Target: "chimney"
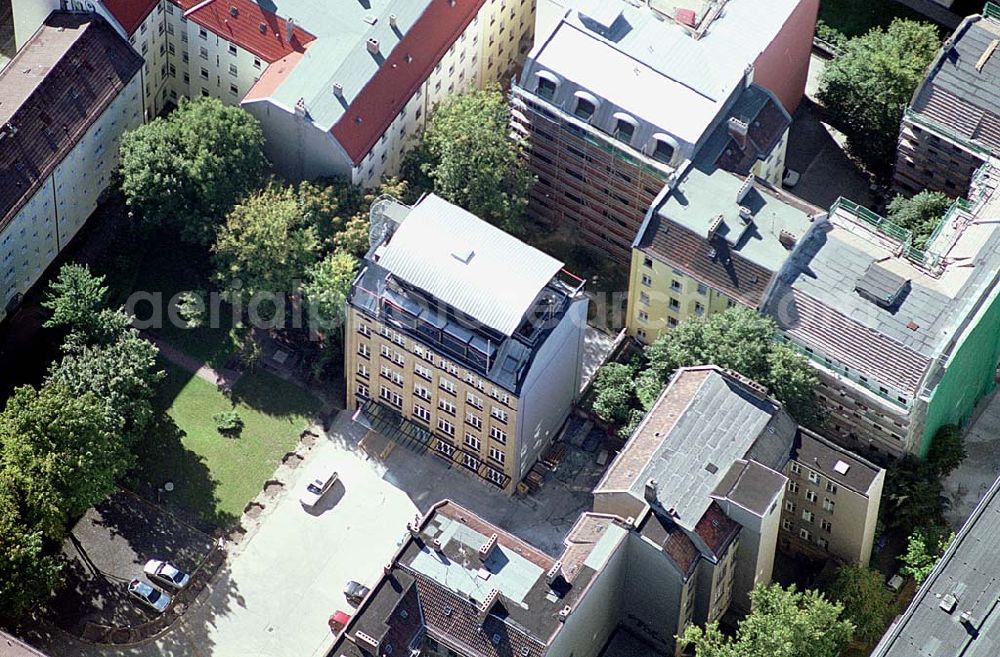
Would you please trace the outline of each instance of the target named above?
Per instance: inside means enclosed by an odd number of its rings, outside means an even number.
[[[343,95],[343,87],[341,83],[335,82],[333,85],[333,94],[340,99]]]
[[[740,218],[744,225],[750,225],[753,221],[753,214],[750,208],[741,205],[739,208],[739,214]]]
[[[547,571],[546,576],[546,583],[551,586],[556,580],[563,576],[562,569],[562,562],[557,560],[552,567]]]
[[[477,609],[477,617],[479,624],[483,623],[489,614],[490,611],[496,602],[499,596],[499,590],[495,588],[491,589]]]
[[[721,226],[723,221],[723,216],[720,214],[714,218],[712,222],[709,226],[707,234],[707,239],[710,243],[714,238],[716,233]],[[714,258],[714,254],[712,257]]]
[[[295,26],[295,21],[292,17],[288,17],[286,21],[286,30],[285,41],[291,43]]]
[[[557,618],[559,622],[564,623],[572,611],[571,607],[567,605],[562,608],[558,613]]]
[[[443,547],[441,542],[438,538],[433,540],[433,546],[436,552],[441,552],[443,551]]]
[[[384,576],[388,577],[391,573],[392,572],[393,564],[392,563],[388,563],[383,566],[383,570]]]
[[[498,535],[494,532],[485,544],[479,548],[478,554],[481,561],[486,561],[489,557],[493,549],[497,545],[498,539]]]
[[[658,483],[656,479],[651,478],[646,482],[644,490],[644,497],[646,501],[651,504],[656,502]]]
[[[796,236],[792,233],[786,230],[781,230],[779,234],[779,241],[782,246],[789,250],[795,247],[797,240]]]
[[[727,123],[728,131],[731,137],[739,144],[741,148],[746,148],[748,137],[748,131],[749,125],[745,122],[740,120],[735,117],[730,117]]]
[[[367,51],[372,54],[375,55],[379,54],[379,43],[377,39],[371,37],[366,41]]]
[[[355,631],[355,640],[373,649],[376,654],[378,654],[379,648],[379,641],[373,637],[361,631]]]
[[[747,175],[739,190],[738,190],[736,202],[742,204],[749,191],[753,188],[754,176],[752,173]]]
[[[390,26],[392,29],[396,29],[398,27],[397,22],[397,16],[394,14],[390,14],[389,17],[389,22]]]
[[[419,524],[415,523],[407,523],[406,527],[411,537],[415,538],[419,538],[420,534]]]
[[[304,117],[307,115],[307,111],[304,98],[300,97],[295,105],[295,112],[296,116],[300,117]]]

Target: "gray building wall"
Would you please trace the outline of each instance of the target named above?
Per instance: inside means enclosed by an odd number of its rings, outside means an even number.
[[[685,597],[685,583],[681,574],[663,553],[661,548],[643,537],[637,532],[631,532],[627,546],[628,566],[625,582],[625,599],[622,624],[636,634],[664,651],[673,653],[675,646],[675,636],[680,630],[679,623]]]
[[[517,452],[521,470],[514,477],[520,481],[554,437],[568,416],[580,388],[583,346],[589,299],[583,296],[574,300],[559,324],[547,338],[536,354],[521,389],[517,419]]]

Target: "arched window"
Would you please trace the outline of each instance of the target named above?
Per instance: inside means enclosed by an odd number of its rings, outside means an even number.
[[[597,109],[599,102],[594,96],[589,93],[582,91],[575,92],[576,104],[573,113],[576,117],[586,121],[590,121]]]
[[[629,145],[634,137],[636,126],[636,120],[632,117],[622,112],[618,112],[613,115],[614,124],[612,133],[615,138]]]
[[[679,148],[678,144],[674,138],[663,133],[656,133],[653,138],[652,148],[650,154],[653,159],[668,164],[672,163]]]
[[[546,100],[552,100],[554,96],[559,83],[558,78],[552,74],[546,71],[540,71],[536,73],[538,80],[536,88],[536,95]]]

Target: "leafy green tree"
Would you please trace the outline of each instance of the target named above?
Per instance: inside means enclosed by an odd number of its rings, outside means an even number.
[[[346,300],[358,267],[358,260],[352,254],[342,251],[338,251],[314,264],[308,271],[304,288],[305,297],[310,311],[310,322],[318,322],[314,327],[324,333],[326,328],[339,326],[344,316]]]
[[[207,246],[213,241],[218,226],[237,201],[259,185],[268,167],[263,151],[264,136],[260,125],[252,115],[237,107],[227,106],[215,98],[199,98],[189,101],[182,99],[175,111],[164,117],[160,117],[123,135],[121,150],[122,189],[130,210],[149,226],[174,226],[186,241]]]
[[[940,39],[933,24],[895,18],[887,29],[875,28],[865,34],[841,43],[842,53],[827,65],[821,77],[818,98],[825,107],[834,125],[847,135],[849,150],[877,175],[886,176],[890,173],[894,159],[900,122],[905,108],[940,45]]]
[[[99,326],[98,319],[99,312],[103,309],[107,298],[108,288],[104,283],[104,276],[94,276],[86,265],[68,263],[61,267],[56,277],[50,283],[42,305],[53,313],[43,325],[50,328],[61,328],[71,331],[80,331],[89,336],[97,331]]]
[[[931,465],[910,455],[906,455],[897,461],[887,472],[880,512],[882,518],[887,529],[899,529],[905,531],[928,524],[943,524],[943,513],[946,502],[942,482]]]
[[[961,464],[967,454],[961,428],[955,425],[944,425],[937,431],[929,448],[926,461],[933,470],[935,475],[939,479],[944,479]]]
[[[612,362],[602,366],[596,375],[594,382],[594,393],[593,409],[596,414],[604,420],[619,427],[628,425],[631,418],[631,410],[635,396],[635,372],[628,364]]]
[[[57,557],[47,554],[44,549],[45,535],[42,528],[22,513],[25,506],[16,479],[8,472],[0,469],[0,619],[15,619],[45,600],[57,583],[61,564]]]
[[[639,376],[638,389],[643,406],[648,409],[672,374],[680,367],[710,364],[733,370],[768,387],[777,400],[802,424],[813,424],[821,417],[814,395],[817,377],[804,358],[776,341],[777,329],[773,320],[748,308],[736,307],[704,317],[691,317],[663,335],[645,349],[649,369]]]
[[[900,571],[904,575],[913,577],[918,584],[922,583],[933,570],[941,556],[955,538],[954,532],[949,532],[943,525],[932,524],[924,528],[916,529],[909,535],[907,545],[907,552],[900,557],[904,564]]]
[[[301,183],[297,192],[306,224],[314,228],[325,252],[339,250],[348,252],[359,258],[365,255],[369,247],[369,210],[373,202],[382,195],[388,195],[404,202],[413,202],[408,182],[395,178],[385,179],[379,186],[371,190],[364,190],[342,179],[335,178]]]
[[[511,232],[517,232],[521,226],[521,216],[527,204],[528,194],[535,180],[523,157],[523,145],[510,138],[510,106],[500,87],[493,86],[445,100],[434,112],[420,144],[412,152],[404,169],[417,185],[431,183],[434,192],[485,220]]]
[[[843,608],[840,604],[831,602],[815,591],[797,592],[794,586],[786,589],[777,584],[768,586],[759,585],[751,592],[752,612],[739,623],[735,638],[722,633],[714,622],[703,628],[693,625],[688,625],[679,640],[685,647],[694,646],[696,657],[837,657],[850,641],[854,630],[853,623],[841,617]]]
[[[843,616],[855,626],[854,638],[865,643],[872,643],[882,636],[895,614],[895,595],[888,589],[883,575],[878,571],[859,564],[839,566],[836,576],[827,593],[831,599],[843,605]]]
[[[63,521],[79,515],[113,491],[116,477],[132,464],[133,456],[121,438],[108,429],[103,404],[91,393],[78,396],[62,385],[46,385],[37,390],[29,386],[17,388],[0,417],[0,441],[2,445],[4,463],[27,480],[35,479],[48,485],[59,495]]]
[[[925,249],[928,240],[952,203],[951,199],[943,193],[929,190],[924,190],[909,198],[898,194],[888,205],[888,219],[894,223],[911,231],[913,235],[913,244],[919,249]]]
[[[92,394],[103,410],[108,428],[129,445],[137,443],[154,418],[153,399],[156,393],[156,386],[165,375],[157,366],[158,349],[155,345],[141,337],[135,329],[127,328],[119,334],[117,340],[108,344],[74,346],[68,349],[60,362],[51,368],[46,384],[66,387],[76,397]]]
[[[251,195],[229,213],[213,247],[217,281],[247,301],[257,293],[295,294],[308,269],[316,260],[319,250],[319,242],[314,228],[306,224],[298,198],[291,188],[272,185]],[[236,280],[240,282],[239,286],[233,285]]]

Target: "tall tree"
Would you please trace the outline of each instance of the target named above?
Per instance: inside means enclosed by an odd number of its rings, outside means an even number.
[[[358,266],[358,261],[352,254],[342,251],[338,251],[314,264],[307,272],[304,288],[305,297],[310,311],[310,321],[315,323],[314,328],[322,333],[328,333],[329,329],[339,327],[343,320],[346,300]]]
[[[485,220],[511,232],[517,232],[521,225],[521,216],[527,204],[528,194],[535,180],[523,157],[523,145],[510,138],[510,106],[500,88],[493,86],[446,100],[435,111],[418,147],[413,150],[406,167],[406,171],[424,174],[433,187],[434,192]]]
[[[60,496],[64,520],[81,514],[112,491],[116,477],[132,464],[133,456],[121,438],[109,430],[101,401],[89,392],[79,397],[62,385],[46,385],[37,390],[29,386],[23,386],[15,390],[0,418],[0,440],[5,464],[27,480],[36,479],[48,485]]]
[[[50,283],[42,305],[53,313],[43,326],[53,328],[61,328],[71,331],[80,331],[87,335],[91,335],[97,332],[99,324],[99,312],[103,309],[107,298],[108,288],[104,283],[104,276],[94,276],[86,265],[67,263],[61,267],[56,277]]]
[[[751,592],[752,612],[739,623],[735,638],[726,636],[718,629],[717,623],[711,623],[705,628],[689,625],[679,640],[685,647],[694,646],[696,657],[837,657],[851,639],[854,628],[849,620],[841,618],[842,605],[828,601],[816,591],[797,592],[793,586],[786,590],[777,584],[768,586],[759,585]]]
[[[250,196],[231,211],[220,230],[213,249],[217,281],[224,287],[230,287],[246,301],[259,293],[295,295],[308,269],[316,260],[319,250],[319,242],[314,227],[307,225],[296,193],[289,187],[272,185]],[[235,279],[240,280],[240,286],[234,286]]]
[[[890,202],[887,209],[888,219],[894,223],[912,232],[913,244],[919,249],[924,249],[930,236],[941,221],[952,202],[948,196],[940,192],[925,190],[909,198],[898,195]]]
[[[858,564],[840,566],[828,592],[829,597],[843,605],[845,618],[855,625],[855,639],[868,643],[874,642],[884,633],[895,612],[895,595],[886,585],[884,576],[877,570]]]
[[[40,526],[24,515],[23,493],[15,479],[5,468],[0,468],[0,619],[15,619],[31,609],[46,598],[57,583],[60,564],[57,557],[47,554],[44,549],[45,533]]]
[[[904,565],[900,572],[904,575],[912,576],[919,585],[930,575],[941,556],[955,538],[955,534],[940,524],[929,524],[926,528],[922,527],[912,531],[908,538],[906,553],[901,556]]]
[[[827,65],[822,74],[818,96],[828,112],[833,124],[847,135],[849,150],[877,175],[886,176],[890,173],[894,159],[899,128],[904,110],[941,43],[934,25],[909,20],[895,19],[886,30],[875,28],[863,35],[848,40],[842,44],[843,52]]]
[[[628,425],[635,398],[635,371],[629,365],[613,362],[604,365],[598,371],[593,385],[594,393],[593,410],[599,416],[606,421],[618,426],[624,426]]]
[[[225,105],[215,98],[200,98],[189,101],[182,99],[177,109],[165,117],[160,117],[123,135],[121,150],[122,189],[130,210],[150,226],[176,226],[184,240],[208,246],[212,241],[219,224],[237,201],[258,186],[268,167],[263,151],[263,132],[257,120],[243,109]]]

